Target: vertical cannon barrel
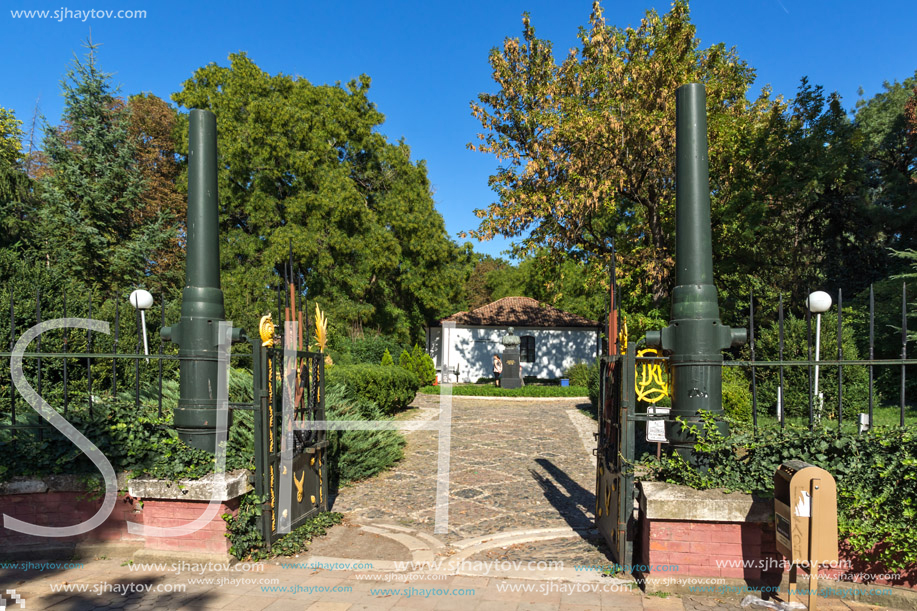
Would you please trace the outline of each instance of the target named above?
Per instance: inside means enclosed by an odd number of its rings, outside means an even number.
[[[669,355],[672,374],[672,407],[667,425],[667,437],[678,453],[691,462],[694,438],[685,427],[673,420],[678,417],[702,430],[699,412],[706,411],[722,417],[722,350],[745,344],[747,330],[724,326],[720,319],[716,287],[713,282],[711,218],[705,97],[705,89],[702,84],[692,83],[679,87],[676,94],[676,284],[672,296],[670,326],[660,331],[649,331],[646,336],[646,345],[663,349]],[[729,433],[725,424],[721,420],[718,427],[722,434]]]
[[[182,295],[181,319],[177,325],[162,328],[162,337],[179,345],[180,365],[180,398],[172,420],[181,440],[191,446],[214,453],[217,408],[218,328],[225,315],[220,279],[217,165],[217,132],[215,115],[207,110],[192,109],[190,113],[189,130],[187,231],[186,252],[186,280]],[[233,341],[243,338],[241,329],[233,329]]]

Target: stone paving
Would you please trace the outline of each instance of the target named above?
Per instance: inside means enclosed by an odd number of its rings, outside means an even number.
[[[30,609],[193,609],[351,611],[364,609],[551,610],[578,611],[612,609],[679,610],[740,609],[741,595],[722,597],[643,595],[630,580],[605,577],[595,571],[577,571],[574,566],[611,564],[602,540],[592,528],[594,472],[590,420],[576,406],[578,401],[520,401],[453,398],[449,528],[445,534],[433,533],[438,440],[435,431],[408,432],[405,459],[384,475],[341,489],[332,508],[345,514],[345,523],[314,542],[304,557],[258,563],[251,572],[209,570],[190,574],[159,567],[139,567],[119,560],[97,559],[80,568],[62,571],[26,572],[0,568],[0,590],[14,610],[10,590],[15,590]],[[412,411],[401,417],[411,419],[436,419],[439,397],[419,396]],[[877,609],[852,602],[826,601],[818,609]],[[395,563],[411,561],[426,566],[421,570],[404,569]],[[538,566],[538,562],[563,562],[563,568]],[[361,561],[360,571],[338,564]],[[146,592],[123,591],[149,586]]]
[[[555,401],[544,403],[476,400],[472,398],[453,397],[449,520],[449,532],[441,537],[447,542],[523,528],[556,528],[591,529],[594,500],[594,464],[569,416],[570,411],[582,416],[574,407],[579,400]],[[332,508],[347,515],[356,523],[386,522],[414,528],[433,534],[437,467],[438,434],[433,431],[416,431],[409,434],[405,457],[394,469],[375,478],[341,490]],[[438,396],[420,396],[415,402],[416,407],[432,410],[438,407]]]
[[[185,610],[221,609],[235,611],[347,611],[405,609],[437,609],[463,611],[600,611],[605,610],[690,611],[742,609],[734,603],[710,597],[643,596],[638,590],[595,591],[576,584],[490,577],[446,576],[441,579],[427,578],[407,583],[389,581],[378,576],[366,580],[371,571],[317,570],[284,567],[278,562],[259,563],[255,571],[196,571],[182,573],[169,569],[125,565],[121,560],[97,559],[82,567],[58,571],[25,572],[0,569],[0,596],[4,596],[9,609],[73,611],[130,609]],[[878,608],[848,601],[819,601],[818,609],[826,611],[864,611]],[[14,603],[14,590],[22,606]]]

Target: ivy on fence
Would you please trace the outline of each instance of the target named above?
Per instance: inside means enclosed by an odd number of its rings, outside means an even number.
[[[826,469],[835,477],[838,489],[839,529],[841,538],[863,561],[880,563],[891,571],[900,571],[917,566],[917,532],[913,529],[917,516],[917,431],[912,427],[878,427],[861,434],[841,434],[835,429],[815,429],[792,428],[770,431],[767,436],[736,432],[728,438],[721,436],[715,426],[705,426],[695,445],[698,466],[694,468],[676,454],[647,458],[642,464],[649,471],[644,478],[689,486],[696,489],[722,488],[772,497],[774,472],[781,463],[790,460],[801,460]],[[710,424],[714,418],[706,413],[705,421]]]

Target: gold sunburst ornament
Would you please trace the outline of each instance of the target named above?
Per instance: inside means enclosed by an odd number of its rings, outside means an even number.
[[[275,327],[272,321],[271,313],[269,313],[261,317],[259,325],[259,331],[262,342],[262,346],[268,347],[273,345],[274,333]]]

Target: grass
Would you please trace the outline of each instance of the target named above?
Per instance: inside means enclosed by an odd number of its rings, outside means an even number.
[[[454,384],[451,392],[455,396],[483,396],[506,397],[584,397],[588,395],[587,387],[575,386],[538,386],[530,385],[515,389],[506,389],[490,385],[468,384]],[[441,386],[426,386],[421,388],[419,392],[429,394],[440,394]]]
[[[586,415],[595,421],[598,421],[597,409],[593,407],[591,403],[587,401],[588,402],[576,404],[576,407],[580,412]]]
[[[877,406],[873,409],[873,427],[897,427],[900,423],[900,406]],[[758,415],[758,430],[776,430],[780,428],[780,424],[775,415],[759,408]],[[805,429],[809,427],[809,421],[807,416],[794,416],[785,418],[785,424],[787,428]],[[816,422],[816,428],[832,428],[837,429],[837,416],[836,411],[832,413],[827,413],[820,422]],[[859,431],[859,420],[845,415],[842,425],[843,432],[853,434]],[[910,405],[906,405],[905,418],[905,426],[911,426],[917,424],[917,407]],[[588,404],[582,404],[577,406],[580,410],[594,420],[597,420],[596,411]],[[751,429],[752,425],[751,419],[734,428]]]
[[[873,427],[895,427],[900,425],[900,406],[877,406],[873,409]],[[775,415],[758,410],[758,428],[765,430],[780,428],[780,424]],[[826,404],[825,413],[820,422],[816,420],[816,428],[838,428],[836,406],[835,404],[833,413]],[[787,428],[809,428],[809,416],[805,416],[786,416],[785,423]],[[845,414],[841,427],[844,433],[856,433],[859,428],[859,417],[852,418]],[[906,406],[905,415],[905,425],[911,425],[917,424],[917,409],[913,406]],[[743,425],[751,427],[751,420]],[[864,414],[868,408],[864,407]]]

